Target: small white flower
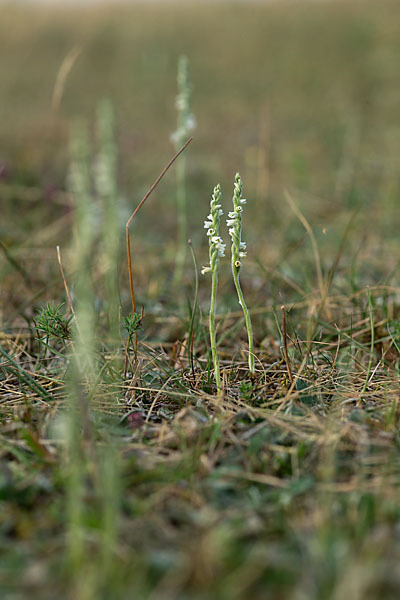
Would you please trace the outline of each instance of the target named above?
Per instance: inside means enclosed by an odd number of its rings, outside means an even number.
[[[237,290],[239,303],[244,313],[248,335],[249,351],[249,364],[250,372],[254,375],[253,337],[250,315],[243,298],[243,294],[240,287],[239,276],[239,271],[242,265],[241,260],[247,256],[246,249],[246,243],[241,241],[242,217],[243,205],[246,205],[246,199],[241,197],[242,193],[242,181],[238,172],[235,177],[234,190],[233,199],[232,197],[235,217],[235,223],[233,228],[229,230],[232,240],[232,272],[235,284]]]
[[[194,115],[191,114],[190,113],[186,119],[186,127],[188,131],[194,130],[196,128],[197,124]]]
[[[211,238],[211,242],[216,243],[214,244],[219,244],[223,242],[222,238],[219,236],[214,236],[212,237]]]
[[[212,228],[208,228],[207,235],[208,236],[213,236],[215,234],[215,230]]]
[[[234,226],[236,222],[236,220],[234,219],[228,219],[226,222],[228,227]]]
[[[177,109],[180,110],[184,110],[186,107],[186,103],[185,98],[183,95],[179,95],[176,97],[176,101],[175,104]]]
[[[223,215],[223,211],[224,210],[220,209],[218,211],[219,216],[222,216]]]
[[[201,270],[201,274],[203,275],[212,271],[211,267],[209,266],[203,266]]]
[[[232,211],[228,213],[228,217],[232,219],[236,219],[237,215],[237,213],[233,211]]]
[[[171,134],[170,138],[171,142],[175,144],[178,143],[181,138],[181,134],[180,130],[178,130]]]
[[[212,221],[204,221],[204,228],[209,229],[213,225]]]

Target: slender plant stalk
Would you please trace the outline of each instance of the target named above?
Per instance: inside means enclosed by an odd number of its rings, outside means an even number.
[[[75,316],[72,300],[71,298],[69,288],[66,279],[62,262],[60,248],[57,244],[56,248],[58,264],[59,264],[60,271],[64,286],[67,302],[68,309],[74,317],[76,321],[76,314]]]
[[[219,360],[217,351],[216,334],[215,321],[216,299],[218,280],[218,270],[214,270],[212,274],[211,301],[210,305],[209,320],[209,327],[212,356],[214,367],[214,371],[217,388],[217,392],[221,394],[221,381]]]
[[[210,310],[209,315],[209,330],[215,379],[217,388],[217,393],[220,394],[222,390],[219,361],[217,349],[215,321],[216,301],[219,265],[219,258],[225,256],[225,245],[219,235],[220,225],[220,219],[223,213],[221,206],[221,201],[222,195],[219,183],[214,189],[210,204],[210,213],[204,223],[204,228],[207,229],[207,234],[209,238],[209,265],[202,268],[202,274],[211,273],[212,278]]]
[[[178,286],[182,282],[184,270],[186,253],[187,229],[186,198],[186,172],[185,157],[183,156],[177,167],[177,204],[178,226],[178,245],[176,255],[176,260],[174,278],[174,284]]]
[[[248,360],[250,373],[254,374],[255,370],[254,359],[254,351],[253,332],[251,320],[249,311],[245,302],[244,296],[241,288],[239,276],[239,268],[237,268],[235,263],[236,262],[232,261],[232,270],[233,278],[239,301],[242,308],[245,320],[245,323],[248,335],[249,354],[249,358]]]
[[[82,46],[79,44],[75,44],[69,51],[63,60],[58,71],[52,95],[51,106],[54,111],[57,111],[60,105],[68,77],[76,61],[82,52]]]
[[[194,138],[190,137],[180,149],[176,153],[163,170],[146,193],[126,223],[126,246],[128,266],[129,284],[133,316],[136,312],[136,307],[135,296],[133,286],[132,264],[131,257],[131,248],[129,227],[134,218],[153,191],[169,169],[182,152],[183,152],[192,140]],[[134,332],[134,348],[135,356],[137,353],[137,331]]]
[[[242,198],[242,181],[238,172],[235,177],[233,200],[233,210],[228,215],[227,224],[229,228],[229,234],[232,240],[231,251],[231,262],[233,278],[239,301],[243,311],[248,336],[249,354],[249,369],[252,376],[255,372],[253,332],[250,314],[246,304],[240,283],[239,274],[241,266],[241,259],[247,257],[246,248],[246,243],[242,241],[241,237],[243,204],[246,204],[246,199]]]
[[[94,207],[91,186],[90,153],[88,131],[86,124],[78,121],[72,131],[71,143],[70,191],[75,203],[75,219],[76,217],[74,248],[74,284],[76,300],[75,317],[78,324],[75,351],[82,354],[79,358],[79,370],[90,386],[96,378],[96,369],[94,365],[95,346],[94,335],[96,316],[94,310],[95,300],[92,282],[92,269],[95,244]]]
[[[69,182],[71,195],[75,204],[74,275],[74,307],[73,348],[70,359],[68,382],[68,400],[67,475],[68,552],[70,564],[77,586],[75,597],[79,596],[78,592],[85,583],[80,575],[80,570],[87,554],[86,541],[86,510],[85,500],[88,441],[92,439],[92,422],[90,418],[90,398],[95,386],[98,375],[97,368],[95,331],[96,319],[94,308],[94,292],[92,284],[92,269],[95,241],[95,234],[90,164],[91,160],[87,127],[85,123],[77,122],[71,134],[71,162]]]
[[[178,63],[178,71],[177,75],[178,93],[176,100],[177,116],[177,130],[172,134],[171,138],[177,151],[181,147],[189,135],[196,125],[194,116],[190,113],[190,94],[191,90],[188,78],[188,60],[186,56],[180,56]],[[187,230],[187,205],[186,182],[186,161],[184,155],[176,168],[177,197],[176,195],[177,206],[178,234],[176,258],[175,262],[174,285],[176,286],[181,284],[183,276],[186,256]]]
[[[193,262],[195,277],[195,289],[194,298],[191,317],[188,335],[188,350],[189,360],[191,367],[193,380],[195,379],[194,358],[194,347],[195,325],[195,319],[198,306],[198,296],[199,282],[197,264],[196,258],[193,249],[191,240],[188,240],[188,243],[190,250]]]
[[[114,115],[112,103],[106,99],[99,104],[97,116],[97,124],[98,151],[95,164],[95,187],[97,195],[101,202],[104,217],[102,236],[103,242],[100,258],[105,280],[106,301],[109,335],[114,342],[119,339],[119,307],[118,278],[116,266],[118,262],[120,246],[120,211],[117,178],[117,160],[118,156],[114,131]]]

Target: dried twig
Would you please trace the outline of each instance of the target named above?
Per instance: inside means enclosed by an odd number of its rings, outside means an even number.
[[[60,248],[58,245],[56,246],[57,258],[63,282],[66,295],[68,308],[71,312],[75,318],[75,314],[70,294],[68,285],[66,280],[64,271],[61,258]]]
[[[132,221],[144,203],[156,187],[160,181],[178,157],[186,148],[192,140],[194,138],[190,137],[178,152],[172,158],[146,193],[126,223],[126,245],[128,265],[129,283],[133,315],[136,313],[136,308],[135,297],[133,287],[132,265],[131,258],[131,252],[129,228]],[[137,351],[137,332],[135,331],[134,341],[135,349],[135,355]]]
[[[67,78],[75,63],[77,59],[80,55],[82,51],[82,47],[78,44],[72,47],[63,60],[57,74],[55,84],[53,90],[51,102],[51,106],[54,111],[58,109],[60,105],[64,90]]]

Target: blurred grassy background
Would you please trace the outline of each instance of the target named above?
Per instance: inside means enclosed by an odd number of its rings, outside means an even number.
[[[284,190],[288,189],[312,225],[319,245],[324,269],[329,269],[346,225],[355,210],[360,209],[341,264],[346,282],[356,273],[362,283],[388,282],[397,264],[395,249],[400,222],[397,200],[400,184],[400,87],[398,77],[400,45],[400,20],[393,18],[398,3],[386,0],[377,2],[357,2],[187,3],[136,4],[119,7],[54,8],[19,5],[0,8],[0,109],[2,214],[0,236],[22,258],[28,271],[34,270],[35,250],[40,251],[41,263],[51,256],[49,269],[56,269],[54,246],[69,238],[68,219],[69,204],[56,194],[65,190],[68,159],[68,131],[74,117],[85,117],[93,125],[96,108],[101,97],[112,99],[117,115],[120,156],[120,188],[127,200],[127,209],[134,207],[172,153],[170,135],[175,129],[176,66],[179,54],[187,54],[193,87],[192,106],[198,125],[188,155],[189,181],[189,231],[197,247],[204,242],[201,229],[213,185],[220,180],[226,201],[230,202],[234,172],[241,171],[249,203],[246,224],[250,255],[311,292],[314,283],[309,283],[310,246],[303,229],[286,202]],[[155,260],[160,260],[161,251],[175,238],[174,177],[172,173],[140,216],[143,239],[141,258],[156,246]],[[59,109],[52,110],[51,100],[58,71],[65,57],[75,45],[83,49],[68,77]],[[251,275],[266,276],[255,267]],[[340,286],[340,268],[336,282]]]
[[[398,397],[400,326],[397,288],[400,173],[400,24],[397,0],[332,2],[158,3],[76,8],[17,5],[0,7],[0,322],[1,326],[0,497],[0,595],[7,600],[47,599],[252,600],[396,600],[399,595],[399,420]],[[122,203],[120,276],[123,317],[130,310],[123,243],[125,219],[174,152],[170,137],[176,126],[176,67],[179,54],[188,55],[197,128],[187,153],[189,231],[200,265],[208,260],[203,226],[213,185],[222,182],[225,211],[229,209],[235,171],[241,171],[248,200],[243,225],[249,253],[242,275],[246,298],[253,312],[260,380],[248,381],[241,361],[247,348],[230,279],[228,260],[222,264],[218,303],[219,344],[227,382],[226,397],[215,402],[206,366],[207,350],[201,318],[197,326],[199,367],[192,379],[181,355],[186,328],[177,298],[182,292],[171,287],[176,235],[175,173],[171,170],[132,227],[135,287],[138,305],[145,304],[145,324],[140,333],[140,366],[125,378],[104,332],[104,240],[98,231],[93,259],[86,219],[73,214],[78,205],[68,192],[69,132],[76,118],[88,121],[96,156],[96,112],[102,97],[111,98],[116,111]],[[102,383],[88,388],[69,367],[76,345],[39,348],[32,319],[46,302],[66,300],[55,249],[60,244],[68,283],[78,282],[78,310],[87,309],[81,356],[90,355],[91,333],[95,339]],[[299,374],[294,395],[287,396],[287,372],[281,360],[280,305],[286,302],[293,369]],[[287,201],[287,192],[309,222],[319,250],[325,282],[334,276],[327,300],[318,290],[317,270],[310,237]],[[78,46],[82,49],[66,82],[59,108],[51,107],[55,83],[65,56]],[[66,446],[64,409],[67,403],[78,411]],[[199,290],[204,315],[208,307],[209,283],[203,279]],[[187,260],[186,290],[192,300],[193,270]]]

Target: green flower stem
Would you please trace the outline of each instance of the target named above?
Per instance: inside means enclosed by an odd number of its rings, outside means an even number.
[[[251,320],[249,311],[245,302],[243,293],[241,287],[240,283],[239,274],[240,266],[238,269],[235,265],[235,261],[232,257],[232,270],[233,278],[239,301],[240,306],[241,305],[245,319],[245,322],[248,335],[249,355],[249,369],[251,374],[255,374],[254,353],[254,349],[253,332]]]
[[[227,224],[229,228],[229,234],[232,240],[231,251],[231,261],[233,278],[239,301],[243,311],[248,335],[249,351],[249,365],[250,373],[253,375],[255,371],[254,360],[253,331],[249,312],[245,302],[239,279],[239,272],[242,264],[241,260],[247,256],[246,247],[246,243],[242,241],[242,218],[243,206],[247,203],[246,199],[242,197],[242,181],[238,172],[235,177],[233,200],[233,211],[228,213],[228,217]]]
[[[210,204],[210,213],[204,223],[204,228],[207,229],[207,235],[209,239],[209,265],[202,268],[201,274],[211,273],[212,281],[211,297],[209,319],[209,325],[210,341],[214,366],[215,378],[218,394],[221,394],[221,380],[219,363],[216,340],[215,317],[216,300],[219,266],[219,258],[225,256],[225,245],[222,239],[219,235],[220,225],[220,218],[223,213],[221,206],[221,201],[222,195],[219,183],[214,189]]]
[[[216,298],[218,279],[218,273],[216,268],[212,273],[212,280],[211,299],[209,317],[209,329],[211,348],[212,352],[212,356],[214,367],[215,379],[217,387],[217,393],[220,394],[222,389],[221,384],[220,368],[218,355],[217,350],[216,338],[215,315],[216,302]]]

